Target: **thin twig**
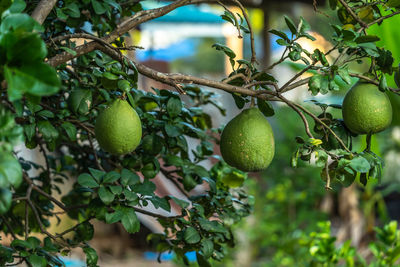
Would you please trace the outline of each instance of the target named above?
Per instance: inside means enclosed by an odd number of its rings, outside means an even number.
[[[236,17],[236,15],[224,4],[220,1],[217,0],[216,2],[220,5],[228,12],[237,20]],[[238,38],[241,38],[239,39],[243,38],[241,34],[241,31],[239,23],[238,23],[234,26],[236,26],[238,33]]]
[[[8,230],[14,239],[15,239],[17,238],[12,228],[8,222],[7,222],[6,218],[2,215],[1,216],[2,220],[6,225]]]
[[[25,203],[25,239],[26,241],[29,235],[29,212],[28,205],[27,201]],[[28,200],[29,198],[30,199],[31,194],[33,186],[33,184],[30,184],[28,188],[26,196],[26,200]]]
[[[306,118],[299,108],[297,108],[295,104],[287,99],[281,95],[278,94],[278,98],[279,98],[295,111],[298,113],[302,120],[304,124],[305,128],[305,130],[307,134],[310,138],[314,138],[310,130],[309,124]]]
[[[328,190],[332,190],[330,183],[331,185],[331,179],[329,174],[329,170],[328,159],[325,163],[325,173],[327,181],[326,184],[325,188]]]
[[[339,0],[340,2],[345,8],[350,15],[363,27],[366,28],[368,27],[368,24],[367,24],[359,18],[344,0]]]
[[[182,188],[176,180],[176,178],[169,173],[165,169],[161,168],[160,170],[163,175],[175,185],[180,192],[188,198],[190,197],[188,193]]]
[[[88,139],[94,155],[95,159],[96,165],[100,170],[104,171],[103,167],[102,167],[98,157],[97,152],[93,144],[92,138],[90,133],[88,133]]]
[[[328,130],[337,140],[343,148],[345,150],[349,153],[352,153],[347,147],[344,143],[342,139],[339,137],[337,135],[334,131],[321,120],[311,112],[306,109],[300,105],[293,103],[297,107],[314,119],[316,122],[320,124]]]
[[[367,28],[386,19],[396,15],[399,14],[400,14],[400,11],[395,11],[397,12],[394,12],[390,14],[379,18],[367,24],[366,27]]]
[[[249,28],[251,45],[251,52],[252,54],[251,59],[251,63],[256,63],[256,53],[255,48],[254,33],[251,25],[250,20],[244,6],[242,4],[239,0],[233,0],[239,7],[240,8],[245,19],[248,27]]]
[[[72,227],[66,230],[61,233],[57,234],[56,235],[57,238],[61,238],[66,234],[72,231],[73,231],[81,225],[85,223],[90,221],[90,220],[94,218],[95,217],[90,217]]]

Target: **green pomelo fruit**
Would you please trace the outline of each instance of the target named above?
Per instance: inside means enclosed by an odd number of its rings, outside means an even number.
[[[269,123],[259,110],[257,107],[244,110],[237,116],[230,121],[225,127],[221,135],[220,148],[222,156],[228,164],[241,170],[246,172],[253,171],[260,171],[266,169],[271,162],[274,156],[275,149],[273,133],[272,129]]]
[[[101,148],[106,151],[112,154],[121,155],[131,152],[139,145],[142,134],[142,130],[140,118],[134,109],[124,100],[117,99],[108,107],[101,112],[100,113],[96,121],[95,130],[96,138]]]
[[[347,127],[353,132],[359,134],[366,134],[370,133],[373,134],[384,130],[391,124],[392,118],[392,107],[389,99],[387,95],[379,90],[377,86],[369,83],[358,83],[348,91],[343,101],[342,110],[343,119]]]

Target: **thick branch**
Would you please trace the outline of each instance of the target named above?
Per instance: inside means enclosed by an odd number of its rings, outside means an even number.
[[[256,96],[263,99],[270,100],[276,100],[273,96],[273,92],[266,90],[253,90],[227,84],[223,82],[216,81],[182,74],[170,74],[156,71],[140,63],[133,61],[119,53],[113,49],[98,44],[97,48],[103,52],[107,54],[114,59],[121,62],[125,61],[129,64],[132,64],[131,69],[137,69],[138,72],[145,76],[168,85],[175,86],[180,83],[193,84],[201,85],[223,90],[227,92],[234,93],[238,93],[249,96]],[[270,95],[268,96],[262,96],[262,94]]]
[[[41,0],[32,13],[32,18],[36,20],[38,23],[42,24],[45,20],[46,18],[53,8],[57,1],[58,0]]]

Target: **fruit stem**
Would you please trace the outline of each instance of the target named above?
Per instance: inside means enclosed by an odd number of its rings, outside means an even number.
[[[371,150],[370,151],[371,147],[371,140],[372,134],[370,133],[368,133],[366,137],[366,143],[367,145],[365,150],[366,152],[370,152]]]
[[[251,108],[255,106],[255,101],[254,97],[251,97],[251,101],[250,106]]]

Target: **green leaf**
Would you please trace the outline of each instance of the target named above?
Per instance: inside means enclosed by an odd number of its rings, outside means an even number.
[[[25,249],[25,248],[29,249],[33,249],[31,244],[28,242],[24,240],[14,239],[11,243],[11,247],[16,249],[19,250],[20,250],[19,248]]]
[[[93,238],[94,232],[94,228],[92,224],[88,222],[86,222],[81,224],[76,228],[75,233],[77,239],[82,242],[91,240]]]
[[[80,89],[76,90],[72,90],[68,98],[68,106],[71,111],[77,114],[84,115],[85,115],[89,112],[92,102],[92,92],[89,90]]]
[[[102,76],[107,79],[110,80],[118,80],[119,76],[115,75],[115,74],[108,72],[104,72],[103,74],[102,72]]]
[[[119,80],[118,83],[118,88],[123,91],[125,92],[129,92],[131,88],[130,82],[126,80]]]
[[[351,84],[351,78],[350,76],[347,68],[340,68],[338,71],[338,73],[342,80],[348,84]]]
[[[267,117],[273,116],[275,113],[273,108],[271,104],[267,101],[261,99],[257,99],[257,105],[260,111]]]
[[[227,231],[227,230],[223,225],[216,221],[210,221],[206,219],[202,218],[200,218],[199,221],[201,228],[207,231],[217,233],[226,233]]]
[[[80,16],[80,12],[79,7],[75,2],[71,2],[65,5],[64,12],[70,16],[74,18],[79,18]]]
[[[29,256],[28,260],[32,267],[46,267],[47,265],[47,260],[43,257],[36,255],[33,254]]]
[[[99,183],[103,180],[102,179],[106,173],[103,171],[91,168],[88,168],[90,172],[97,182],[98,183]]]
[[[231,94],[234,99],[236,106],[240,109],[242,109],[244,106],[246,102],[244,98],[242,96],[235,94],[237,93],[233,93]]]
[[[36,132],[36,124],[26,124],[23,126],[24,130],[24,131],[28,141],[30,141],[35,134]]]
[[[0,188],[3,187],[7,187],[11,184],[14,188],[18,188],[22,182],[22,169],[20,164],[18,160],[10,154],[5,153],[3,152],[0,156]]]
[[[105,13],[107,10],[104,6],[103,4],[98,1],[94,0],[91,0],[93,8],[96,14],[100,15]]]
[[[278,39],[277,38],[276,43],[282,46],[290,46],[290,43],[283,39]]]
[[[216,43],[217,44],[213,44],[212,47],[216,49],[216,50],[223,51],[228,57],[232,59],[236,57],[236,54],[228,47],[224,45]]]
[[[172,117],[176,117],[181,113],[183,105],[182,104],[181,100],[178,98],[173,97],[169,99],[167,103],[167,110],[168,114]]]
[[[171,211],[171,207],[167,199],[165,198],[161,198],[157,196],[150,198],[150,200],[153,204],[156,209],[161,208],[169,212]]]
[[[121,177],[119,173],[115,171],[111,171],[111,172],[106,173],[103,178],[103,183],[112,183],[116,181]]]
[[[118,195],[122,193],[123,189],[122,186],[116,185],[111,185],[107,187],[111,190],[110,191],[115,195]]]
[[[59,80],[55,70],[49,65],[45,63],[41,62],[33,65],[24,65],[19,68],[10,67],[6,66],[4,68],[5,77],[8,84],[8,94],[10,101],[14,101],[22,98],[23,93],[27,93],[38,96],[47,96],[51,95],[55,93],[59,90],[60,86],[60,80]]]
[[[364,36],[360,36],[355,39],[355,42],[358,44],[363,43],[376,42],[380,40],[381,39],[377,36],[373,35],[366,35]]]
[[[201,250],[205,258],[207,258],[211,257],[214,249],[214,245],[212,241],[208,239],[203,239],[201,242]]]
[[[113,193],[111,193],[108,189],[103,186],[101,186],[98,192],[98,194],[103,203],[107,205],[112,203],[113,202],[115,197]]]
[[[286,34],[285,32],[284,34],[284,32],[273,29],[271,30],[269,30],[269,32],[280,37],[285,40],[289,41],[290,40]]]
[[[111,213],[106,213],[105,215],[106,223],[108,224],[112,224],[120,221],[122,218],[124,214],[123,214],[122,210],[118,209],[115,212]]]
[[[166,123],[164,127],[166,134],[170,137],[176,137],[181,135],[182,134],[182,130],[179,128],[175,126],[168,123],[167,124]]]
[[[293,52],[292,50],[289,54],[289,58],[293,61],[297,61],[301,59],[301,52],[293,50]]]
[[[77,52],[67,47],[61,46],[63,47],[58,47],[61,49],[74,56],[78,55],[77,54]]]
[[[76,141],[77,130],[75,126],[71,123],[67,122],[63,122],[61,126],[66,132],[68,136],[71,141]]]
[[[184,239],[187,243],[192,244],[198,243],[199,242],[201,238],[198,232],[194,227],[191,226],[187,228],[186,229],[184,233]]]
[[[358,156],[358,157],[353,158],[350,162],[349,166],[356,171],[362,173],[367,173],[370,169],[371,167],[367,159],[363,158],[365,157]]]
[[[294,23],[288,16],[284,15],[284,18],[287,25],[289,29],[293,35],[297,33],[297,29]]]
[[[86,255],[86,263],[88,267],[95,267],[97,266],[98,256],[96,252],[93,248],[89,247],[84,247],[83,250]]]
[[[181,199],[179,199],[173,196],[170,196],[171,199],[178,205],[182,208],[184,209],[188,207],[189,206],[189,202],[185,201]]]
[[[39,121],[37,124],[38,129],[40,133],[42,133],[44,138],[46,141],[50,141],[54,140],[58,138],[59,134],[55,127],[48,121]]]
[[[1,45],[6,49],[6,53],[8,65],[13,66],[18,66],[24,64],[29,64],[33,65],[43,60],[47,54],[47,49],[45,44],[41,38],[38,33],[26,33],[22,34],[6,34],[1,41]]]
[[[84,174],[79,175],[78,180],[78,182],[81,186],[85,187],[94,188],[99,186],[99,185],[96,181],[91,175],[87,173],[82,173]]]
[[[27,14],[13,14],[6,16],[6,17],[2,22],[0,25],[0,33],[4,33],[8,31],[14,31],[16,30],[28,32],[36,31],[41,32],[44,30],[42,26],[40,24]],[[22,1],[17,1],[20,2]]]
[[[26,4],[25,1],[21,0],[14,0],[9,10],[11,14],[12,13],[22,13],[22,11],[26,8]]]
[[[398,67],[399,69],[395,72],[394,79],[395,83],[398,88],[400,88],[400,63]]]
[[[4,214],[10,209],[12,201],[12,195],[11,191],[5,188],[1,187],[0,188],[0,215],[2,215]]]
[[[148,180],[146,180],[141,184],[137,184],[132,187],[132,191],[133,191],[140,194],[145,195],[152,195],[154,192],[156,188],[156,185],[152,182]]]
[[[129,201],[137,201],[138,199],[138,197],[136,193],[131,191],[127,189],[124,189],[124,194],[125,198]]]
[[[196,255],[197,261],[199,265],[199,267],[211,267],[211,265],[204,257],[204,256],[197,252],[196,251]]]
[[[135,173],[127,169],[122,169],[121,174],[121,184],[125,186],[131,186],[136,184],[139,183],[140,179],[140,177]]]
[[[46,237],[44,240],[44,244],[43,249],[49,252],[59,252],[59,250],[57,248],[52,242],[50,237]]]
[[[382,75],[382,76],[379,83],[379,90],[383,92],[384,92],[389,89],[388,88],[388,87],[385,75]]]
[[[44,119],[49,118],[54,118],[54,113],[48,110],[42,110],[40,111],[35,115],[37,115],[43,117]]]
[[[389,7],[394,8],[399,8],[400,6],[400,0],[390,0],[385,4]]]
[[[301,25],[300,30],[299,32],[303,34],[311,29],[310,25],[301,15],[300,17],[300,21]]]
[[[320,75],[315,75],[311,77],[308,83],[309,89],[314,96],[318,94],[320,90],[322,82],[322,76]]]
[[[41,242],[38,238],[34,237],[30,236],[32,237],[28,237],[27,242],[30,243],[32,248],[34,249],[39,247],[41,243]]]
[[[134,210],[132,209],[134,208],[124,208],[123,213],[123,218],[122,216],[121,222],[124,227],[128,233],[135,233],[139,231],[140,229],[140,223]]]
[[[152,155],[156,155],[161,152],[162,148],[164,147],[163,144],[163,138],[154,133],[152,134],[146,135],[142,140],[142,147],[144,152],[149,154]]]

